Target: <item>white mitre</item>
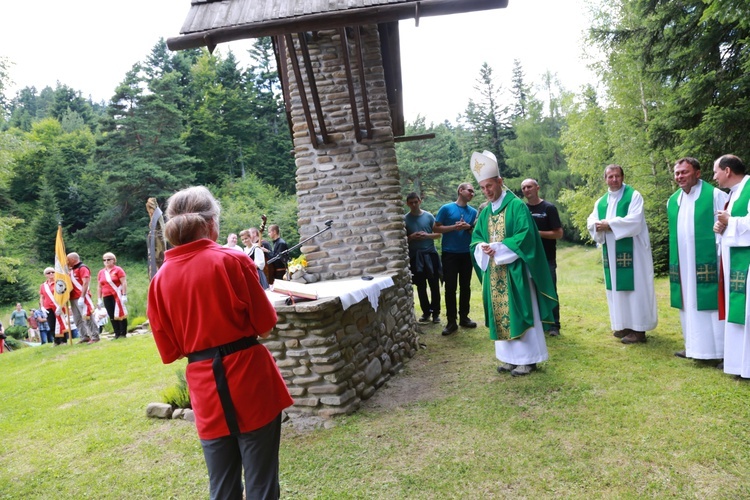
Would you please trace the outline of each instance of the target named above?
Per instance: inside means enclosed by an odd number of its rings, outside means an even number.
[[[499,171],[497,161],[495,155],[491,152],[486,150],[481,153],[477,152],[473,152],[470,162],[470,168],[478,183],[479,182],[490,178],[499,177]]]

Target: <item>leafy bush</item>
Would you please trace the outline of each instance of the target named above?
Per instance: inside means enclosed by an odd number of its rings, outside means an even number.
[[[189,392],[184,370],[177,370],[176,373],[178,380],[177,384],[164,390],[162,393],[162,397],[164,402],[171,405],[176,408],[192,408],[190,399]]]
[[[132,331],[139,327],[147,321],[147,318],[143,316],[136,316],[131,318],[130,316],[128,319],[128,331]]]
[[[17,339],[10,336],[7,336],[6,340],[5,341],[8,346],[12,349],[15,350],[20,348],[25,347],[25,344]],[[7,334],[7,329],[6,332]]]
[[[26,338],[28,334],[28,327],[20,326],[11,326],[7,328],[6,327],[5,332],[6,336],[11,337],[15,339],[22,340]]]

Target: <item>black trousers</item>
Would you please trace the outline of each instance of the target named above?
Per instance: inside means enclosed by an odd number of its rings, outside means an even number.
[[[242,471],[244,467],[245,490],[246,500],[265,499],[276,499],[280,498],[279,471],[279,452],[281,428],[281,413],[269,423],[259,429],[235,436],[228,436],[211,440],[200,440],[209,473],[210,495],[211,500],[223,499],[242,499]]]
[[[445,290],[445,304],[447,320],[448,323],[457,323],[457,317],[463,319],[468,317],[470,308],[471,288],[471,280],[473,269],[471,257],[471,253],[456,253],[442,252],[442,261]],[[456,295],[458,289],[459,298],[458,311],[457,306]]]
[[[557,295],[557,286],[556,265],[556,261],[548,261],[549,268],[552,278],[556,295]],[[558,295],[558,304],[554,307],[553,312],[555,322],[555,326],[560,330],[560,316],[559,299]]]
[[[128,323],[127,318],[120,320],[115,320],[115,297],[111,295],[102,297],[105,309],[106,309],[110,318],[115,336],[115,338],[121,337],[125,338],[127,334],[127,325]]]

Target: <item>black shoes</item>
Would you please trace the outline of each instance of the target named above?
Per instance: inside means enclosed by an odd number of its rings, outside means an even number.
[[[443,328],[442,335],[444,336],[448,336],[454,333],[458,330],[458,325],[455,323],[448,323],[444,329]]]
[[[476,328],[478,324],[470,319],[471,318],[466,317],[460,320],[459,324],[461,327],[468,328]]]
[[[430,314],[423,314],[418,320],[419,323],[428,323],[430,320]]]

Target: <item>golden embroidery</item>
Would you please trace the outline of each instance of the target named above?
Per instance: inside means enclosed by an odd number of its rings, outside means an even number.
[[[494,265],[494,259],[490,259],[490,267],[488,275],[491,279],[490,289],[491,293],[492,311],[491,319],[494,323],[497,340],[510,340],[510,314],[507,265]],[[490,215],[488,222],[488,231],[493,237],[491,242],[502,242],[505,237],[505,210],[496,215]]]
[[[473,170],[478,174],[480,173],[485,164],[480,162],[479,161],[475,159],[474,167]]]

